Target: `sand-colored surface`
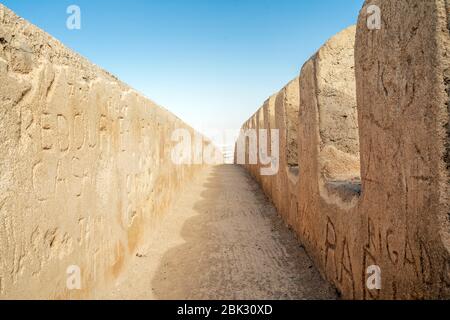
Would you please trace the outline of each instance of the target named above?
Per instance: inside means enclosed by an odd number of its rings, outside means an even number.
[[[212,167],[175,163],[173,134],[180,129],[193,136],[198,134],[179,118],[64,46],[57,40],[0,5],[0,299],[78,299],[94,298],[205,299],[296,299],[335,298],[331,285],[346,299],[448,299],[450,295],[450,0],[411,1],[407,0],[366,0],[356,27],[350,27],[328,40],[303,66],[298,76],[281,91],[271,96],[241,128],[261,130],[275,140],[280,130],[280,153],[263,135],[248,142],[256,148],[239,153],[253,160],[242,166]],[[372,5],[378,6],[382,15],[380,29],[367,28]],[[380,285],[375,288],[366,285],[371,268],[377,267]],[[66,282],[74,266],[79,272],[79,291]],[[186,144],[188,149],[198,145],[192,140]],[[300,240],[283,224],[282,220],[294,230]],[[200,155],[195,149],[186,159]],[[200,147],[213,147],[207,140]],[[329,283],[322,281],[315,266]]]
[[[176,146],[171,138],[174,131],[182,129],[193,136],[196,132],[177,117],[79,55],[73,52],[48,34],[22,19],[0,3],[0,299],[74,299],[91,297],[92,293],[110,284],[127,265],[128,258],[136,254],[136,247],[152,230],[177,196],[199,169],[201,165],[178,165],[172,161],[172,149]],[[73,265],[80,270],[81,290],[70,290],[66,284],[67,272]]]
[[[139,255],[133,258],[128,269],[120,276],[111,290],[98,295],[99,298],[115,299],[336,299],[335,292],[321,277],[291,231],[283,223],[254,180],[240,166],[218,166],[205,169],[196,179],[186,192],[180,195],[172,210],[165,218],[144,247],[140,248]]]
[[[246,168],[260,184],[267,197],[272,200],[280,215],[295,231],[315,265],[346,299],[448,299],[450,295],[450,124],[449,116],[450,72],[450,2],[446,0],[416,1],[413,6],[408,0],[367,0],[360,13],[357,26],[348,28],[329,39],[302,67],[298,80],[298,90],[292,83],[279,92],[276,105],[275,128],[280,130],[280,169],[275,176],[264,176],[265,163],[245,164]],[[274,129],[270,120],[273,96],[243,125],[242,129]],[[373,30],[366,26],[373,5],[379,7],[382,16],[380,28]],[[379,285],[375,287],[366,285],[373,267],[378,268]],[[294,131],[289,125],[289,118],[299,120]],[[258,149],[264,149],[264,140],[258,139]],[[289,132],[297,135],[297,139],[289,140]],[[297,146],[297,164],[294,153],[289,151]]]

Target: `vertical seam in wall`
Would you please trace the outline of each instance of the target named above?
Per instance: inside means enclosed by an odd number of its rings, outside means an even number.
[[[449,36],[450,34],[450,0],[445,0],[446,17],[447,21],[447,28],[449,32]]]
[[[443,133],[444,144],[441,156],[443,162],[443,173],[439,175],[440,183],[444,185],[440,191],[439,202],[440,207],[439,212],[439,219],[441,223],[439,230],[441,234],[440,238],[444,246],[447,250],[447,257],[443,259],[447,259],[450,252],[450,234],[449,230],[450,224],[450,209],[449,205],[450,189],[450,61],[448,56],[450,53],[449,43],[450,45],[450,0],[442,0],[442,2],[435,2],[436,20],[443,14],[446,26],[442,26],[442,22],[436,21],[436,37],[435,41],[438,48],[438,58],[437,82],[442,81],[446,95],[444,95],[444,108],[441,122],[437,124],[443,127],[438,129]],[[440,279],[444,283],[445,279]],[[444,261],[444,266],[446,262]]]
[[[318,57],[319,59],[318,54],[315,54],[313,58],[313,62],[314,86],[314,92],[316,104],[315,111],[317,123],[317,132],[316,132],[318,139],[318,150],[320,154],[322,141],[320,133],[320,112],[319,91],[319,84],[317,75],[318,65],[317,67],[318,61],[317,63]],[[320,159],[316,159],[317,161]]]
[[[448,121],[446,125],[446,130],[447,138],[445,154],[444,159],[446,163],[447,174],[449,173],[450,167],[450,119],[448,119],[448,115],[450,114],[450,70],[448,70],[449,75],[444,73],[444,84],[447,95],[447,118]],[[448,34],[450,38],[450,0],[445,0],[445,14]],[[449,180],[450,178],[449,174],[448,176]],[[447,67],[449,66],[444,66]]]
[[[447,109],[447,114],[446,135],[445,152],[444,159],[446,164],[447,182],[447,189],[450,182],[450,66],[448,65],[443,67],[447,69],[447,75],[445,69],[444,70],[444,84],[447,95],[447,103],[446,101]],[[450,0],[445,0],[445,9],[444,7],[448,34],[447,40],[450,40]],[[447,222],[450,222],[450,212],[447,212]],[[449,51],[450,53],[450,49],[446,49]]]
[[[322,140],[320,126],[320,113],[319,90],[319,84],[317,71],[319,70],[318,65],[319,53],[316,53],[313,58],[313,63],[314,85],[315,111],[314,109],[316,125],[315,133],[317,138],[316,149],[316,153],[317,151],[316,157],[311,161],[315,161],[317,181],[316,187],[320,198],[322,197],[320,190],[321,189],[320,185],[324,182],[320,160],[322,148]]]

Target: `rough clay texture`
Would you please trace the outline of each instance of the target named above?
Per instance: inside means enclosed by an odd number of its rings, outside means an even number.
[[[275,188],[273,189],[272,200],[279,212],[284,214],[284,217],[290,227],[296,223],[291,219],[295,219],[297,207],[296,194],[298,176],[298,150],[297,139],[298,135],[299,81],[297,77],[288,84],[276,95],[275,110],[275,129],[279,129],[279,171],[277,176],[272,177]],[[288,191],[289,197],[284,193]]]
[[[322,278],[299,243],[294,233],[286,227],[274,208],[251,176],[242,167],[231,165],[225,165],[206,168],[196,176],[194,181],[189,187],[189,191],[181,194],[170,211],[149,238],[148,244],[140,249],[139,256],[133,257],[129,269],[120,276],[112,290],[99,295],[98,298],[117,299],[266,299],[274,300],[283,299],[336,299],[337,295],[333,287]]]
[[[269,178],[277,185],[274,192],[268,193],[283,218],[292,226],[323,276],[335,286],[345,299],[450,299],[450,228],[449,153],[450,13],[449,0],[436,0],[411,2],[406,0],[373,0],[366,2],[360,14],[356,32],[354,67],[352,62],[355,28],[349,28],[328,41],[303,67],[299,78],[298,121],[298,181],[293,195],[291,184],[286,183],[285,169],[287,149],[286,122],[282,117],[288,113],[284,102],[285,88],[280,92],[276,105],[277,125],[281,132],[280,169],[278,175]],[[370,31],[367,26],[367,7],[373,4],[379,6],[382,13],[382,29]],[[381,268],[382,290],[367,290],[367,267],[377,265]],[[259,174],[258,165],[245,165],[254,176]],[[243,125],[243,129],[254,128],[254,116]],[[296,202],[299,209],[292,214],[291,202]]]
[[[171,134],[174,129],[183,128],[193,131],[176,117],[134,91],[107,73],[65,48],[57,41],[0,5],[0,256],[0,298],[91,298],[97,290],[110,284],[121,272],[142,241],[168,208],[185,181],[189,180],[200,167],[173,165],[171,159]],[[71,265],[79,265],[82,273],[82,290],[67,291],[66,287],[67,269]]]

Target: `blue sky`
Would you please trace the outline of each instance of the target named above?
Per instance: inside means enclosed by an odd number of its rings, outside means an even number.
[[[32,22],[93,62],[111,72],[130,85],[201,131],[209,128],[236,129],[271,95],[276,92],[297,75],[304,62],[329,38],[341,30],[355,23],[364,0],[126,0],[0,0],[4,4],[19,15]],[[67,7],[74,4],[81,8],[82,30],[70,30],[66,29]]]

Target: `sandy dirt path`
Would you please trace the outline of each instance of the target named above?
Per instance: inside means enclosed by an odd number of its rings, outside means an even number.
[[[106,294],[97,297],[107,299],[336,299],[335,291],[324,282],[293,234],[283,223],[270,203],[265,197],[259,187],[243,168],[229,165],[206,168],[179,198],[173,208],[139,252],[139,256],[134,257],[130,265],[118,279],[114,288]]]

